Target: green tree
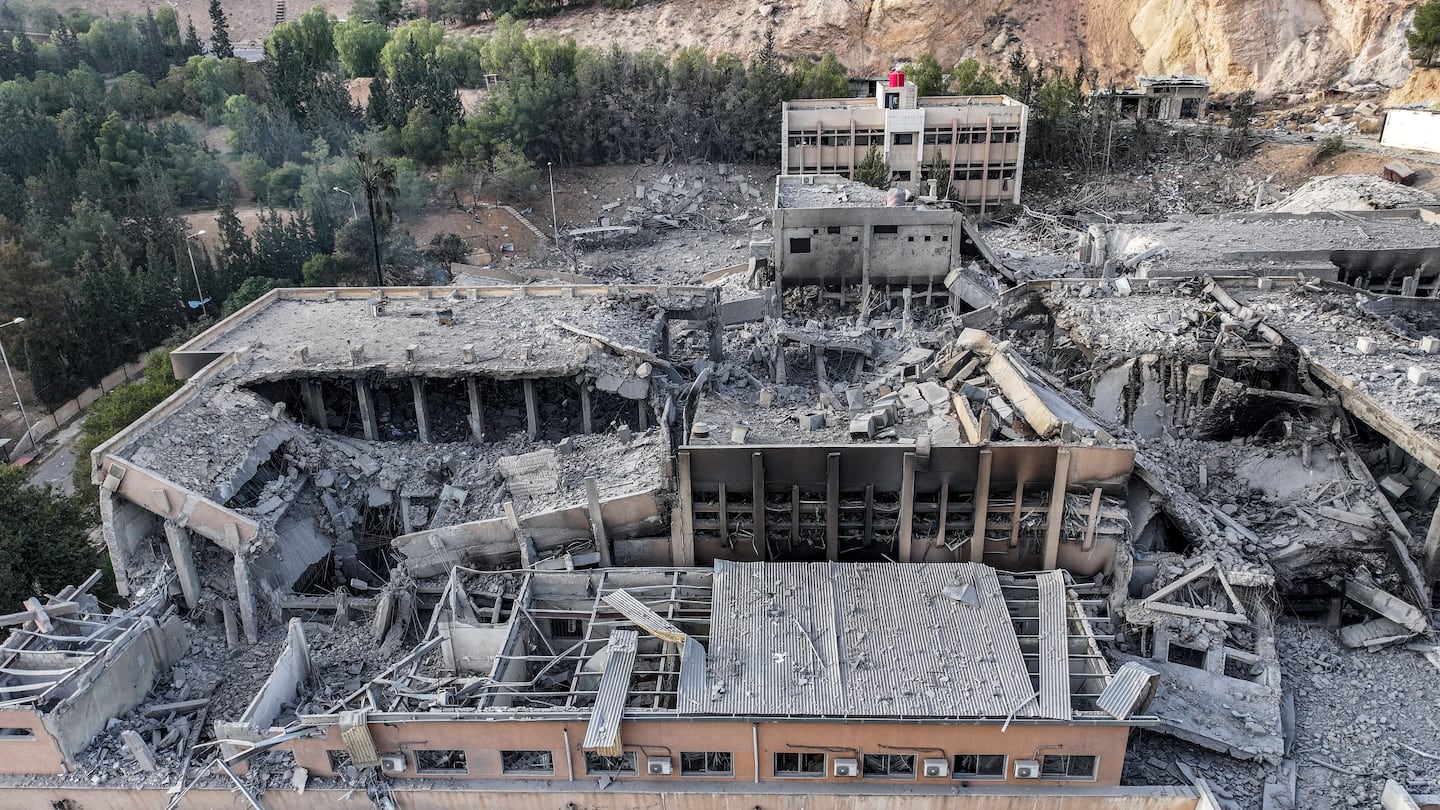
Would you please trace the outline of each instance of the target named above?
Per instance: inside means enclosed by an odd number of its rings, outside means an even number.
[[[913,62],[905,64],[902,69],[906,75],[908,80],[917,86],[917,94],[922,97],[942,95],[947,89],[942,67],[931,53],[925,52]]]
[[[891,168],[884,159],[878,146],[872,145],[865,156],[855,168],[854,177],[855,181],[881,189],[889,189],[891,176]]]
[[[1228,131],[1225,149],[1232,156],[1240,156],[1247,150],[1251,134],[1251,126],[1255,113],[1255,91],[1247,90],[1238,95],[1227,117],[1227,125]]]
[[[1006,91],[1002,84],[996,77],[992,69],[973,58],[966,58],[955,65],[952,74],[950,86],[951,91],[958,95],[989,95],[996,94]]]
[[[538,168],[519,148],[509,141],[503,141],[497,145],[488,165],[488,173],[493,186],[500,192],[506,195],[513,195],[535,183],[539,175]]]
[[[352,19],[336,24],[334,31],[335,45],[340,63],[348,77],[374,77],[380,69],[380,54],[390,40],[390,35],[386,28],[380,24],[356,19]]]
[[[232,314],[272,290],[289,286],[285,280],[262,276],[253,276],[244,280],[238,288],[225,299],[222,312],[222,317]]]
[[[87,540],[90,516],[83,496],[64,497],[47,487],[39,488],[28,485],[25,471],[12,467],[0,467],[0,603],[17,610],[26,598],[59,591],[67,585],[80,583],[98,568],[109,573],[108,559]],[[114,594],[113,578],[108,575],[94,592],[100,599],[112,599]]]
[[[384,287],[384,278],[382,274],[378,219],[388,225],[397,193],[395,164],[381,158],[372,157],[368,151],[362,150],[356,153],[354,168],[357,182],[365,192],[370,229],[376,283]]]
[[[228,29],[228,19],[220,0],[211,0],[209,7],[209,15],[212,23],[211,46],[211,54],[217,58],[226,59],[234,57],[234,52]]]
[[[1406,34],[1411,58],[1420,68],[1431,68],[1440,67],[1440,0],[1429,0],[1416,10],[1413,22],[1414,29]]]
[[[948,199],[952,174],[952,163],[946,159],[938,146],[931,161],[923,170],[923,179],[936,181],[936,197],[941,200]]]

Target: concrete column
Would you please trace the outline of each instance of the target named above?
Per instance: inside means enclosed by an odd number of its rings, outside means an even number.
[[[1440,506],[1437,506],[1426,535],[1423,548],[1424,572],[1427,579],[1433,582],[1440,577]]]
[[[296,651],[300,671],[295,674],[298,681],[303,681],[309,678],[312,672],[312,662],[308,642],[304,633],[300,618],[291,618],[287,625],[288,642],[290,647]]]
[[[241,622],[247,640],[251,645],[258,644],[258,617],[253,585],[247,562],[243,554],[236,554],[234,558],[234,575]]]
[[[128,578],[130,563],[128,548],[124,540],[122,527],[117,523],[122,519],[124,506],[128,503],[102,486],[99,490],[99,505],[102,522],[102,535],[112,562],[118,593],[123,596],[129,595],[130,589]],[[76,463],[87,463],[82,458]]]
[[[870,278],[872,226],[864,223],[861,227],[861,298],[859,311],[861,325],[868,321],[871,289]]]
[[[179,582],[187,607],[191,609],[196,608],[199,602],[201,586],[194,560],[191,542],[188,530],[172,521],[166,520],[164,524],[164,531],[177,572]]]
[[[769,556],[765,520],[765,473],[762,453],[755,451],[752,455],[752,512],[755,538],[762,561],[768,560]]]
[[[530,441],[535,441],[538,437],[539,424],[538,403],[534,380],[528,378],[523,380],[523,385],[526,409],[527,423],[527,436]]]
[[[1057,450],[1055,475],[1052,487],[1044,549],[1043,570],[1053,570],[1057,567],[1059,538],[1063,522],[1063,517],[1070,462],[1070,451],[1064,448]]]
[[[325,408],[321,384],[317,381],[307,379],[302,382],[302,394],[309,417],[314,424],[321,428],[328,428],[328,421]]]
[[[605,568],[613,567],[612,555],[609,541],[604,526],[597,481],[594,477],[586,477],[585,484],[589,520],[600,558],[600,565]]]
[[[363,380],[355,380],[355,386],[363,428],[363,434],[366,440],[379,441],[378,418],[374,395],[367,383]]]
[[[973,563],[982,563],[983,559],[986,526],[988,521],[988,512],[991,472],[993,460],[993,453],[988,447],[980,450],[973,510],[974,524],[969,552],[969,561]]]
[[[838,530],[840,493],[839,488],[839,475],[840,453],[828,453],[827,459],[826,538],[827,560],[838,563],[839,547]]]
[[[677,514],[679,524],[672,538],[671,565],[682,567],[693,566],[695,562],[693,525],[694,521],[693,500],[691,477],[691,459],[689,451],[680,451],[677,455],[678,492],[680,503]]]
[[[591,394],[590,389],[583,380],[579,380],[581,408],[582,414],[582,433],[589,434],[593,433],[592,407]]]
[[[902,466],[902,479],[900,497],[900,513],[899,517],[897,558],[899,562],[906,563],[913,562],[912,548],[913,514],[915,493],[914,476],[916,461],[916,453],[908,452],[903,455]]]
[[[431,436],[424,390],[424,382],[422,378],[415,377],[410,379],[420,441],[427,444],[431,442]]]
[[[485,426],[483,410],[483,403],[479,388],[479,379],[472,377],[466,379],[469,404],[469,424],[475,443],[484,443],[485,437]]]

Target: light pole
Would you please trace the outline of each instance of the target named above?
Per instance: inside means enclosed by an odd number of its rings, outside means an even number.
[[[186,241],[187,254],[192,268],[192,274],[196,283],[198,300],[202,313],[208,315],[208,310],[205,305],[206,301],[198,276],[198,272],[191,247],[191,240],[206,234],[206,230],[202,229],[195,233],[187,236]]]
[[[4,365],[12,388],[15,394],[15,401],[20,410],[23,421],[26,427],[26,437],[30,442],[31,450],[35,448],[36,444],[31,423],[25,410],[22,399],[2,343],[0,343],[0,360]],[[16,317],[10,321],[0,324],[0,328],[23,323],[26,319],[22,317]]]
[[[553,179],[553,163],[547,160],[547,170],[549,177],[549,183],[552,208],[552,228],[555,240],[558,244],[559,239],[558,228],[558,219],[556,211],[555,193]]]
[[[337,186],[334,186],[331,191],[344,194],[349,198],[352,209],[352,219],[358,219],[358,212],[355,203],[353,194]]]

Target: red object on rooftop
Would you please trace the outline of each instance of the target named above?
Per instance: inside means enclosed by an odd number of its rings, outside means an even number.
[[[889,88],[901,88],[905,86],[906,77],[903,71],[896,70],[889,73]]]

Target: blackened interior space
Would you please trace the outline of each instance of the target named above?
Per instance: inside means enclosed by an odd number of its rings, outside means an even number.
[[[515,435],[523,435],[527,429],[527,417],[523,382],[519,380],[502,380],[485,378],[480,380],[479,386],[483,409],[486,441],[499,441]]]
[[[376,406],[378,435],[381,440],[405,440],[418,438],[419,430],[416,414],[414,394],[410,380],[380,382],[372,385]]]
[[[469,421],[470,411],[467,383],[462,379],[430,379],[425,382],[425,399],[432,440],[436,442],[461,442],[470,441],[472,437]]]
[[[555,377],[534,380],[539,420],[539,439],[551,442],[557,442],[566,437],[583,433],[583,416],[579,385],[573,378]]]

